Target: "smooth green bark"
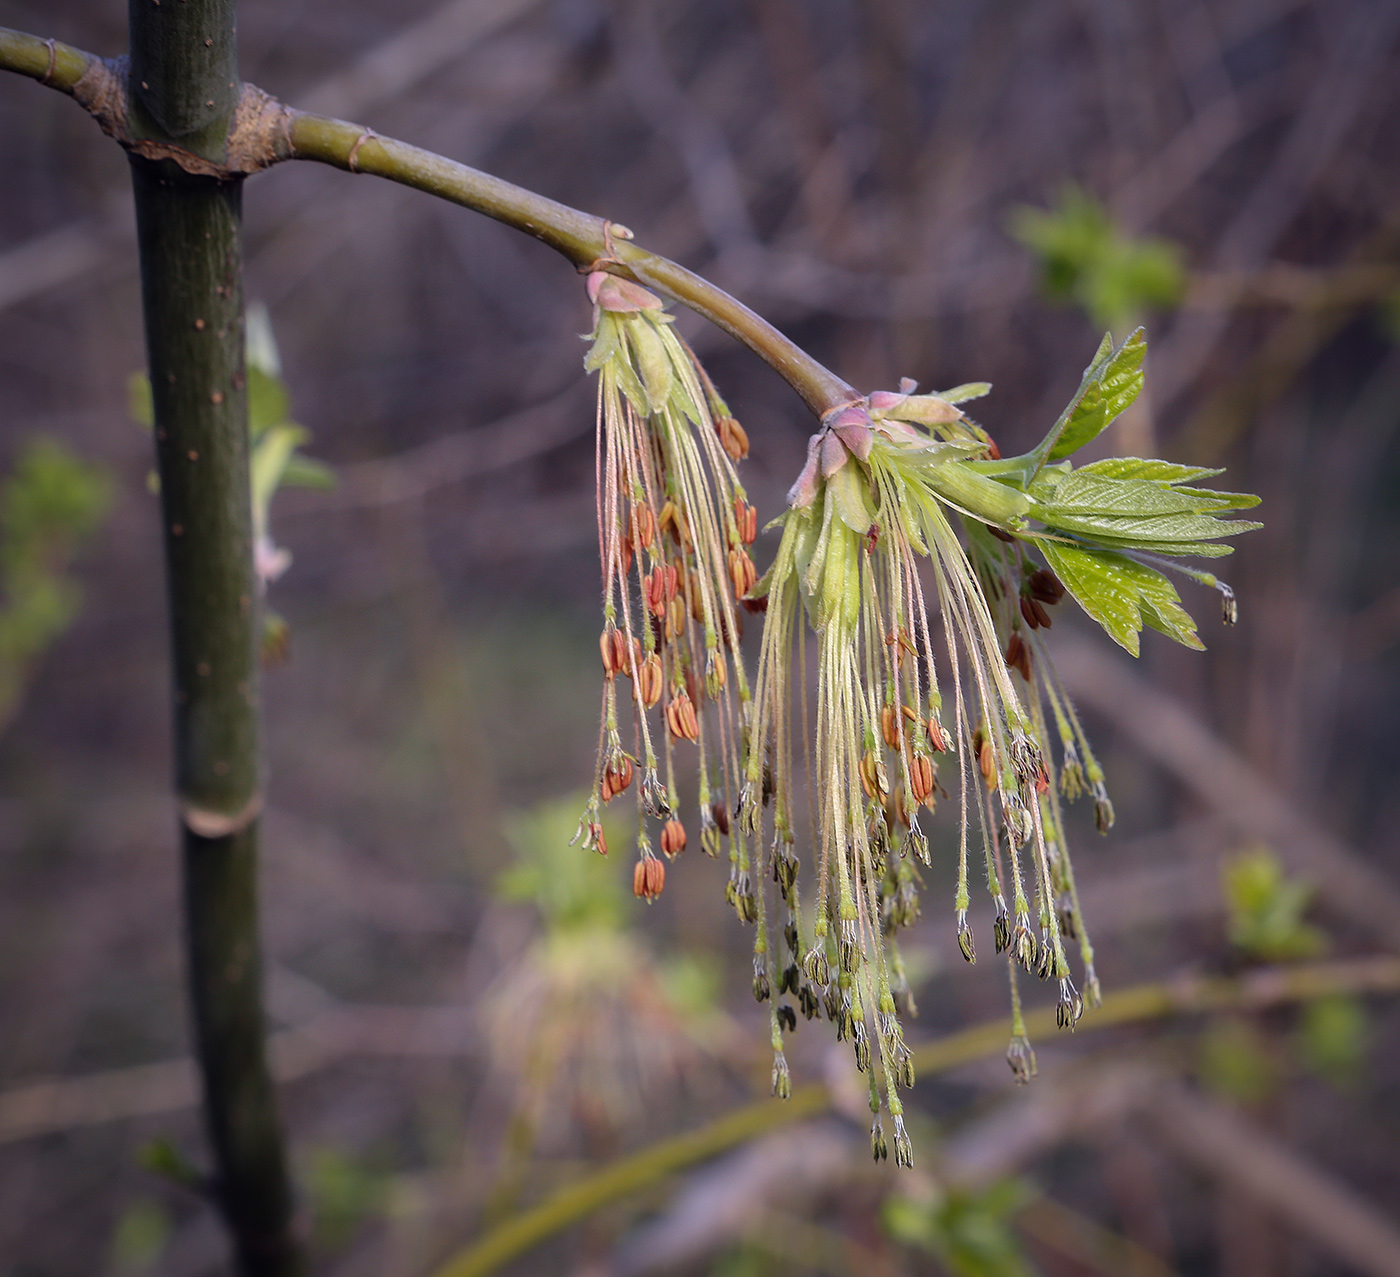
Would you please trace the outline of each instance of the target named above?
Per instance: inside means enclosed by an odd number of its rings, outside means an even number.
[[[238,1271],[246,1277],[288,1277],[303,1270],[293,1223],[293,1197],[275,1095],[265,1056],[257,897],[260,782],[257,628],[259,620],[250,502],[241,239],[241,181],[191,175],[171,161],[131,156],[169,599],[174,701],[176,786],[182,825],[186,950],[196,1049],[203,1081],[205,1119],[215,1158],[214,1195],[232,1234]],[[221,159],[238,92],[232,6],[227,0],[180,0],[172,5],[132,0],[128,128],[133,135],[176,144],[211,160]]]

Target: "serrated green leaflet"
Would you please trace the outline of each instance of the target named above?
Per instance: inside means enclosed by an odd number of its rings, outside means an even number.
[[[1144,382],[1142,366],[1146,351],[1145,332],[1139,327],[1100,366],[1092,382],[1085,389],[1048,451],[1046,459],[1052,462],[1068,456],[1097,436],[1135,400]]]
[[[1251,507],[1259,502],[1253,495],[1166,486],[1143,479],[1113,478],[1078,470],[1054,483],[1046,497],[1037,496],[1038,505],[1035,514],[1052,524],[1059,515],[1107,515],[1142,518],[1171,514],[1195,513]]]
[[[1112,538],[1121,542],[1153,541],[1164,542],[1207,541],[1259,528],[1262,524],[1240,520],[1225,521],[1201,513],[1178,513],[1140,517],[1118,517],[1057,509],[1052,512],[1041,509],[1035,513],[1051,528],[1094,538]]]
[[[1176,590],[1163,574],[1112,551],[1045,541],[1039,547],[1064,585],[1086,611],[1117,642],[1136,657],[1140,650],[1139,634],[1145,622],[1186,646],[1198,649],[1202,646],[1191,618],[1182,607]]]
[[[1078,472],[1122,479],[1142,479],[1173,484],[1210,477],[1224,473],[1223,468],[1215,468],[1181,465],[1161,460],[1126,457],[1113,457],[1093,462],[1079,467]]]

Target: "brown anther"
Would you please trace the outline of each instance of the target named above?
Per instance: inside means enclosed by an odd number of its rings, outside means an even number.
[[[1019,671],[1024,679],[1029,683],[1032,676],[1032,657],[1030,649],[1019,632],[1012,633],[1005,655],[1005,660],[1008,667]],[[1028,600],[1022,599],[1023,606]]]
[[[742,599],[757,582],[757,570],[747,552],[735,546],[728,551],[728,569],[736,600]]]
[[[1000,460],[1002,456],[998,445],[991,436],[984,433],[987,444],[987,455],[990,460]]]
[[[673,696],[666,708],[666,716],[669,729],[674,737],[694,742],[698,741],[698,723],[694,705],[688,693],[684,689]]]
[[[891,701],[881,709],[881,722],[882,734],[885,742],[891,750],[899,751],[902,732],[902,726],[900,708],[906,709],[909,707],[898,707]]]
[[[747,503],[742,497],[736,496],[734,500],[734,511],[738,534],[744,544],[752,544],[756,538],[757,532],[757,511],[755,507]]]
[[[916,751],[910,759],[909,774],[911,795],[920,806],[927,804],[933,793],[936,770],[930,758],[921,751]]]
[[[883,804],[889,797],[889,785],[883,762],[875,750],[867,750],[860,762],[858,769],[862,787],[867,797]]]
[[[872,523],[865,535],[865,539],[864,548],[867,555],[873,554],[878,544],[881,533],[879,523]]]
[[[1057,603],[1064,597],[1065,588],[1054,572],[1048,569],[1038,569],[1028,578],[1027,583],[1031,596],[1043,604],[1053,605]]]
[[[625,576],[629,574],[634,558],[633,549],[630,541],[624,535],[619,550],[621,575]]]
[[[739,601],[745,610],[753,614],[765,614],[768,607],[768,598],[765,594],[756,598],[745,597]]]
[[[653,706],[660,700],[664,687],[662,666],[659,656],[652,652],[640,665],[634,687],[634,695],[644,707],[649,708]]]
[[[645,855],[635,864],[633,888],[635,896],[651,901],[660,895],[664,887],[665,877],[665,864],[653,855]]]
[[[928,732],[932,748],[939,753],[947,752],[948,747],[946,738],[942,726],[935,717],[930,716],[927,723]]]
[[[991,741],[979,727],[973,736],[973,748],[983,780],[989,791],[998,788],[994,752]]]
[[[1033,597],[1023,595],[1020,600],[1020,611],[1027,624],[1033,629],[1038,628],[1049,628],[1052,622],[1043,605]]]
[[[665,622],[665,637],[668,642],[680,636],[684,632],[686,617],[686,611],[684,599],[678,597],[671,600],[667,607]]]
[[[618,633],[614,627],[610,625],[600,634],[599,643],[600,653],[605,675],[609,678],[613,678],[620,667],[616,658],[617,649],[614,640]]]
[[[636,549],[647,548],[652,545],[656,530],[656,519],[649,506],[644,502],[637,502],[632,506],[629,517],[629,543]]]
[[[630,787],[634,776],[634,766],[630,757],[624,754],[604,774],[602,785],[602,801],[607,802]]]
[[[675,541],[683,546],[690,544],[690,538],[679,509],[669,497],[664,503],[657,518],[657,525],[661,532],[665,533],[669,531]]]
[[[665,617],[668,603],[677,596],[678,575],[675,567],[670,565],[657,565],[642,581],[647,604],[652,614],[659,618]]]
[[[994,525],[986,525],[988,531],[997,539],[1007,543],[1014,543],[1016,538]]]
[[[687,839],[685,828],[678,819],[672,818],[666,822],[662,829],[660,837],[660,844],[663,851],[668,858],[674,858],[685,850]]]
[[[737,462],[747,457],[749,450],[749,439],[743,427],[735,418],[726,416],[716,420],[715,428],[724,449],[732,461]]]
[[[724,802],[714,802],[711,807],[711,812],[717,828],[722,836],[728,836],[730,832],[730,823],[728,809]]]

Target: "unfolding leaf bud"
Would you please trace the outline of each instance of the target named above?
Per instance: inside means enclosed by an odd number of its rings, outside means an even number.
[[[860,761],[859,774],[862,786],[867,798],[883,804],[889,794],[889,782],[883,761],[874,750],[867,750]]]
[[[620,754],[605,771],[602,783],[602,801],[607,802],[630,787],[634,774],[633,760],[627,754]]]
[[[736,525],[739,537],[744,544],[752,544],[756,538],[757,532],[757,511],[755,507],[747,502],[741,497],[736,495],[734,499],[734,510]]]
[[[654,540],[656,529],[656,519],[649,505],[644,502],[635,502],[630,511],[629,542],[637,549],[650,547]]]
[[[685,850],[687,839],[685,828],[679,820],[672,818],[663,826],[660,837],[660,844],[663,852],[669,858],[674,858]]]
[[[699,730],[695,709],[690,697],[684,689],[672,696],[666,708],[666,716],[669,729],[674,737],[694,742],[698,741]]]
[[[715,428],[723,448],[733,462],[737,462],[747,457],[749,452],[749,439],[744,429],[738,421],[730,415],[716,419]]]
[[[921,805],[927,805],[933,794],[936,771],[930,758],[920,750],[913,753],[909,763],[910,792],[915,801]]]
[[[1065,588],[1053,571],[1042,568],[1032,573],[1028,579],[1027,583],[1031,597],[1044,604],[1053,605],[1059,602],[1064,596]]]
[[[1005,655],[1005,661],[1008,668],[1017,670],[1026,682],[1030,683],[1032,676],[1032,659],[1031,650],[1018,631],[1011,635]],[[1023,608],[1030,600],[1022,599]]]
[[[663,862],[651,855],[645,855],[635,864],[633,887],[635,896],[650,901],[654,900],[663,890],[665,879],[665,867]]]
[[[736,599],[742,599],[757,582],[757,570],[750,556],[742,549],[735,547],[728,551],[728,570]]]
[[[1028,596],[1022,596],[1019,605],[1021,614],[1026,622],[1032,629],[1041,628],[1050,628],[1052,623],[1050,616],[1038,599]]]

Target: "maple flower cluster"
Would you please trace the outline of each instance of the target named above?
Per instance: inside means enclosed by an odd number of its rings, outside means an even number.
[[[645,821],[661,821],[661,851],[672,857],[687,845],[674,782],[676,741],[697,745],[700,844],[712,856],[729,847],[728,899],[743,923],[755,925],[753,994],[769,1006],[775,1095],[791,1092],[782,1035],[825,1013],[869,1080],[874,1156],[888,1156],[883,1114],[891,1118],[896,1161],[913,1161],[898,1091],[915,1080],[900,1017],[914,1012],[897,936],[920,916],[920,868],[931,864],[925,817],[952,788],[959,810],[953,920],[964,959],[977,960],[969,912],[974,858],[992,899],[994,949],[1008,957],[1014,1022],[1008,1060],[1019,1082],[1036,1071],[1016,988],[1017,969],[1054,984],[1061,1027],[1072,1027],[1100,992],[1065,833],[1062,802],[1090,793],[1101,832],[1114,821],[1101,770],[1047,649],[1053,609],[1068,594],[1134,655],[1144,623],[1193,648],[1202,644],[1164,569],[1180,556],[1228,554],[1218,539],[1259,525],[1218,516],[1256,504],[1257,498],[1193,486],[1216,471],[1126,457],[1074,468],[1069,456],[1100,433],[1139,393],[1145,349],[1141,329],[1116,348],[1106,337],[1071,403],[1035,451],[1007,460],[961,406],[991,389],[982,382],[922,396],[910,380],[827,415],[790,494],[775,559],[760,579],[750,554],[758,522],[734,471],[748,441],[653,294],[600,272],[589,278],[596,319],[587,366],[598,373],[599,534],[604,574],[604,703],[595,788],[580,828],[587,844],[603,850],[598,808],[637,783],[639,833],[635,893],[651,900],[665,882]],[[752,693],[738,648],[741,611],[766,612]],[[619,677],[632,680],[632,749],[623,746],[617,706]],[[810,909],[801,904],[800,818],[809,843]],[[1234,595],[1210,573],[1184,568],[1185,575],[1220,591],[1231,622]],[[1076,985],[1068,953],[1076,947],[1082,970]],[[653,741],[664,737],[664,783]],[[807,678],[808,651],[815,651],[815,689]]]

